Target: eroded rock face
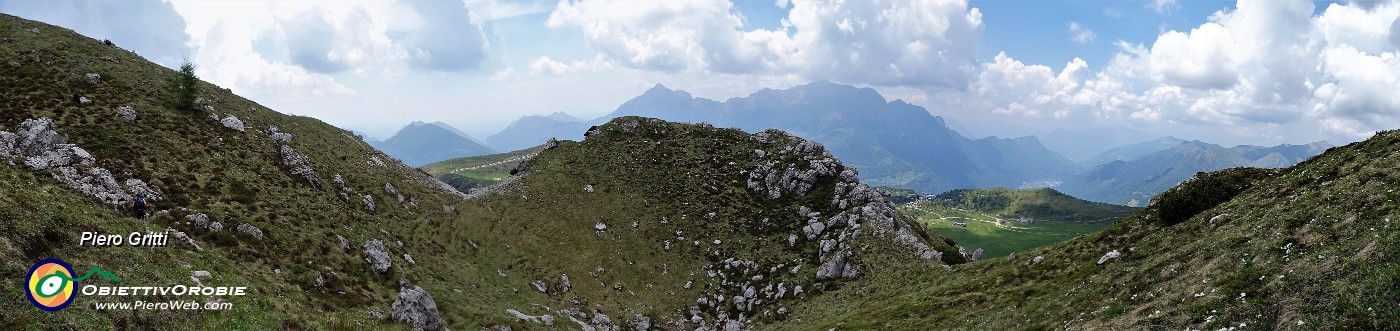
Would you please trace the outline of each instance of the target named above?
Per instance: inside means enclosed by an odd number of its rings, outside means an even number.
[[[284,165],[288,167],[291,173],[312,185],[319,188],[321,185],[321,181],[317,176],[310,164],[310,159],[303,154],[297,152],[287,145],[281,145],[279,151]]]
[[[524,321],[542,324],[546,326],[554,326],[554,319],[553,315],[547,314],[536,316],[525,314],[513,309],[507,309],[506,312],[512,316],[519,320]]]
[[[209,219],[207,215],[202,213],[195,214],[186,215],[185,219],[193,224],[196,228],[201,229],[207,229],[209,226]]]
[[[195,99],[194,104],[195,108],[199,110],[212,111],[215,109],[210,102],[206,98],[200,97]],[[214,116],[217,121],[217,115],[210,115]]]
[[[1122,254],[1117,250],[1113,250],[1108,252],[1097,261],[1096,265],[1101,265],[1107,262],[1112,259],[1119,258]]]
[[[18,128],[17,133],[16,147],[21,156],[27,156],[36,155],[50,149],[54,145],[67,143],[67,136],[55,132],[52,120],[46,117],[42,117],[37,119],[29,119],[24,121]]]
[[[270,126],[267,131],[268,136],[277,143],[281,144],[285,144],[291,141],[293,136],[289,133],[282,132],[275,126]]]
[[[846,254],[835,254],[834,256],[826,260],[818,269],[815,276],[817,280],[825,280],[839,277],[852,278],[857,277],[857,272],[854,266],[851,266],[846,260]]]
[[[75,168],[65,166],[52,173],[53,178],[68,187],[79,191],[86,195],[96,198],[105,203],[119,205],[133,200],[132,196],[120,187],[110,172],[105,169],[97,167],[90,168],[85,172],[81,172]]]
[[[362,207],[366,210],[370,212],[374,212],[376,208],[373,197],[370,195],[366,194],[362,196],[361,203],[362,201]]]
[[[221,124],[226,127],[240,132],[245,132],[245,127],[244,122],[232,115],[228,115],[224,119],[220,120]]]
[[[627,323],[631,330],[650,330],[652,324],[650,318],[646,316],[640,315],[634,315],[634,319],[628,321]]]
[[[799,233],[789,235],[788,245],[796,245],[799,238],[815,241],[818,246],[818,268],[815,275],[818,280],[857,277],[858,267],[849,262],[853,253],[847,242],[867,234],[912,247],[916,255],[924,259],[941,259],[941,253],[931,248],[907,221],[899,218],[887,191],[870,187],[859,181],[857,169],[842,166],[822,145],[790,136],[780,131],[768,130],[750,136],[765,145],[782,144],[765,150],[755,150],[754,155],[764,162],[748,172],[747,188],[769,199],[777,199],[789,194],[801,197],[810,192],[821,178],[836,177],[830,208],[839,212],[823,220],[822,213],[806,206],[800,206],[797,213],[806,220]]]
[[[43,170],[51,168],[68,166],[73,165],[90,165],[95,162],[95,158],[83,149],[71,144],[57,144],[50,147],[50,149],[39,154],[26,157],[25,162],[26,166],[33,170]]]
[[[770,130],[751,135],[752,139],[762,144],[729,165],[744,164],[740,179],[757,200],[783,204],[795,202],[779,216],[774,215],[741,221],[768,231],[779,229],[772,237],[780,243],[784,238],[798,257],[780,261],[724,251],[734,241],[721,235],[684,233],[677,231],[657,244],[663,249],[674,250],[673,242],[688,250],[693,245],[706,254],[723,259],[690,271],[692,277],[675,284],[626,284],[627,288],[661,286],[688,293],[699,293],[688,313],[662,314],[660,328],[692,330],[744,329],[752,326],[751,320],[787,314],[787,308],[780,306],[810,295],[802,289],[825,288],[819,282],[835,282],[878,270],[862,264],[872,251],[890,246],[924,259],[941,259],[937,244],[929,242],[922,230],[898,213],[887,192],[861,183],[856,170],[843,165],[820,144],[809,142],[776,130]],[[591,139],[611,137],[619,132],[645,136],[651,140],[671,128],[647,120],[621,119],[592,130]],[[697,222],[719,222],[732,215],[702,210],[690,216]],[[614,221],[649,226],[628,220],[595,221],[594,231],[605,238]],[[568,314],[569,318],[585,329],[600,329],[588,315]],[[583,185],[581,193],[622,190],[594,184]],[[624,290],[621,282],[606,280],[595,284]],[[632,311],[610,312],[631,318]],[[657,272],[678,272],[663,265]],[[710,160],[723,165],[726,159],[719,157]],[[635,320],[611,323],[630,326]],[[587,274],[596,277],[604,272],[600,269]],[[663,217],[659,224],[668,224]]]
[[[17,153],[16,146],[18,137],[16,134],[6,131],[0,131],[0,156],[11,156]]]
[[[787,193],[801,197],[811,191],[819,177],[834,175],[840,165],[821,144],[792,137],[789,143],[776,153],[758,153],[760,158],[774,158],[750,172],[747,186],[752,190],[765,195],[771,199],[776,199]],[[791,160],[789,156],[795,157],[808,164],[805,169],[798,164],[787,163],[783,160]],[[763,138],[759,141],[769,141],[774,133],[760,132]]]
[[[333,185],[338,191],[338,193],[342,200],[348,202],[352,201],[351,197],[354,192],[354,190],[346,185],[344,178],[339,174],[335,174],[333,177]],[[372,207],[370,210],[372,211]]]
[[[401,285],[400,292],[397,299],[391,306],[391,318],[395,321],[405,323],[417,330],[437,330],[443,327],[440,314],[432,297],[422,288],[404,281]]]
[[[130,123],[134,123],[137,119],[137,112],[133,107],[129,106],[122,106],[117,108],[116,114],[127,122]]]
[[[378,240],[371,240],[363,244],[363,253],[372,270],[378,273],[382,274],[388,271],[392,264],[390,257],[382,242]]]
[[[95,158],[85,150],[72,144],[68,144],[68,137],[55,131],[53,121],[46,117],[42,118],[25,120],[18,128],[17,132],[13,133],[0,131],[0,156],[17,156],[23,158],[26,166],[32,170],[43,170],[60,167],[83,165],[90,165],[95,162]]]
[[[264,239],[264,235],[261,229],[248,223],[240,223],[236,228],[237,231],[247,234],[259,240]]]
[[[164,196],[156,189],[151,187],[142,180],[134,178],[129,178],[124,183],[131,196],[139,198],[145,198],[150,201],[160,201]]]
[[[401,203],[405,202],[405,197],[397,191],[393,185],[389,183],[385,183],[384,187],[384,191],[391,196],[394,196]]]
[[[174,237],[176,242],[180,242],[198,251],[202,251],[202,248],[190,237],[185,233],[177,230],[173,228],[166,228],[165,232],[171,236]]]

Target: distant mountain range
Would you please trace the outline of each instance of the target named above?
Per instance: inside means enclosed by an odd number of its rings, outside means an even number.
[[[673,90],[659,84],[623,104],[612,113],[591,121],[584,121],[562,113],[545,116],[534,115],[521,118],[499,133],[488,138],[487,145],[499,151],[518,150],[542,144],[550,137],[579,140],[587,128],[621,116],[642,116],[682,122],[707,123],[722,127],[734,127],[753,132],[774,128],[805,136],[823,144],[848,164],[858,167],[863,177],[876,185],[914,189],[921,192],[940,192],[956,188],[1009,186],[1022,187],[1030,183],[1050,182],[1073,175],[1079,167],[1073,162],[1046,148],[1035,137],[970,139],[949,128],[941,117],[931,115],[926,109],[899,100],[889,101],[873,89],[848,86],[822,81],[783,90],[764,89],[747,96],[721,102],[693,96],[685,91]]]
[[[566,114],[562,112],[557,112],[547,116],[533,115],[523,117],[513,122],[502,131],[487,138],[486,145],[495,150],[504,152],[522,150],[542,144],[550,138],[573,140],[582,140],[584,131],[596,123],[583,120]]]
[[[1117,161],[1129,161],[1156,152],[1173,148],[1187,141],[1175,137],[1167,136],[1144,142],[1115,147],[1107,150],[1079,163],[1085,169],[1091,169],[1097,166]]]
[[[694,97],[685,91],[673,90],[659,84],[619,106],[614,112],[594,120],[585,120],[560,112],[522,117],[497,134],[487,137],[485,145],[496,151],[519,151],[542,144],[550,138],[580,140],[589,127],[622,116],[642,116],[682,122],[705,123],[755,132],[774,127],[821,142],[845,162],[860,169],[863,178],[875,185],[911,189],[921,193],[937,193],[955,189],[998,187],[1038,188],[1047,186],[1085,200],[1131,206],[1144,205],[1151,197],[1199,172],[1239,166],[1286,167],[1317,154],[1331,145],[1322,142],[1306,145],[1282,145],[1274,147],[1242,146],[1230,148],[1167,136],[1150,140],[1143,133],[1122,127],[1054,131],[1045,134],[1046,145],[1036,137],[969,139],[951,128],[942,117],[932,115],[925,109],[899,100],[889,101],[873,90],[821,81],[784,90],[764,89],[744,97],[720,101]],[[372,144],[416,167],[448,159],[489,153],[479,144],[444,138],[408,139],[398,137],[410,133],[425,137],[416,127],[434,127],[455,132],[447,124],[415,122],[393,138]],[[410,149],[415,142],[431,142],[432,148]],[[1076,162],[1055,151],[1073,155]]]
[[[366,138],[366,142],[389,155],[402,161],[406,164],[416,167],[425,165],[433,162],[455,158],[495,153],[492,149],[486,147],[474,139],[459,130],[441,122],[429,123],[415,121],[401,129],[391,138],[381,141],[373,140]]]
[[[1075,129],[1058,129],[1048,132],[1035,134],[1046,147],[1076,162],[1083,162],[1113,148],[1145,141],[1152,138],[1141,132],[1121,126]]]
[[[1064,182],[1056,188],[1060,191],[1086,200],[1132,206],[1143,206],[1154,196],[1200,172],[1214,171],[1234,167],[1280,168],[1290,166],[1319,154],[1333,146],[1325,142],[1319,142],[1303,145],[1280,145],[1272,147],[1265,147],[1244,145],[1228,148],[1198,141],[1181,142],[1175,146],[1126,160],[1127,156],[1161,146],[1176,139],[1169,137],[1145,143],[1117,148],[1095,158],[1109,158],[1114,152],[1126,157],[1096,166]]]
[[[632,115],[737,128],[752,132],[775,128],[806,137],[823,144],[844,161],[860,169],[862,177],[876,185],[908,188],[923,192],[941,192],[957,188],[1009,186],[1018,188],[1026,183],[1063,178],[1073,174],[1078,168],[1073,162],[1046,148],[1035,137],[969,139],[948,128],[941,117],[931,115],[926,109],[898,100],[888,101],[875,90],[825,82],[817,82],[784,90],[764,89],[750,95],[721,102],[692,96],[687,92],[669,89],[659,84],[625,103],[604,118]]]

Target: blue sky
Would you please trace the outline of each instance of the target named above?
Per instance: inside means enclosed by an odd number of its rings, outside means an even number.
[[[945,117],[979,135],[1018,136],[1062,129],[1125,127],[1152,135],[1171,135],[1225,144],[1303,143],[1325,139],[1338,143],[1361,140],[1376,130],[1400,128],[1400,29],[1400,6],[1393,1],[1238,0],[1234,1],[1147,0],[1091,1],[874,0],[866,1],[784,0],[737,1],[711,0],[644,1],[610,0],[521,1],[461,0],[261,1],[134,0],[118,3],[96,0],[0,1],[0,12],[65,26],[95,38],[107,38],[169,67],[188,57],[198,65],[200,77],[282,112],[310,116],[385,138],[410,120],[445,121],[477,137],[487,137],[521,116],[562,111],[583,118],[601,117],[656,83],[720,101],[766,88],[784,88],[821,80],[875,88],[890,99],[902,99]]]

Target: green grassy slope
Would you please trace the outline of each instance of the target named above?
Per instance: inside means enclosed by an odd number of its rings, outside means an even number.
[[[1098,231],[1110,225],[1112,221],[1093,223],[1069,222],[1043,219],[1030,223],[1019,222],[1015,219],[1002,218],[981,212],[951,208],[935,203],[925,201],[914,205],[904,205],[899,209],[938,234],[954,240],[967,250],[984,249],[983,258],[1001,257],[1013,253],[1066,241],[1077,236]],[[962,221],[964,225],[957,225],[958,221]]]
[[[1395,329],[1400,318],[1400,293],[1394,285],[1400,276],[1400,218],[1395,201],[1400,195],[1394,188],[1399,182],[1400,132],[1387,131],[1365,141],[1337,148],[1283,171],[1265,171],[1241,193],[1180,223],[1168,225],[1157,216],[1163,207],[1155,205],[1100,232],[1066,242],[1016,254],[1015,259],[991,259],[954,267],[954,272],[906,273],[867,278],[832,295],[806,302],[791,322],[772,327],[812,329],[877,327],[895,329],[1215,329],[1272,330]],[[1215,187],[1178,186],[1189,196]],[[1097,260],[1116,249],[1122,256],[1098,266]],[[860,300],[835,299],[861,292]]]
[[[781,284],[790,290],[800,285],[805,289],[802,299],[842,287],[844,282],[812,280],[824,256],[815,240],[801,237],[806,218],[797,212],[804,206],[828,216],[851,211],[830,207],[837,194],[831,189],[838,180],[835,175],[820,177],[813,191],[803,196],[785,195],[773,200],[747,188],[748,171],[770,161],[802,165],[802,154],[780,154],[782,149],[801,143],[800,139],[769,131],[769,143],[761,143],[741,131],[623,116],[605,125],[583,142],[563,141],[530,161],[525,176],[484,200],[502,219],[492,231],[499,236],[516,238],[514,248],[532,268],[522,271],[555,285],[564,273],[574,280],[572,293],[550,296],[564,306],[575,297],[607,299],[586,306],[644,315],[663,321],[688,318],[699,297],[732,297],[744,287],[761,289]],[[850,242],[851,247],[869,247],[853,254],[863,274],[889,268],[920,268],[928,271],[938,262],[918,260],[904,246],[870,236],[881,227],[866,219],[861,231],[866,234]],[[748,313],[721,307],[731,316],[742,314],[760,322],[781,319],[776,310],[787,310],[800,299],[766,299]],[[950,263],[961,260],[942,239],[913,227],[916,235],[927,239]],[[754,261],[756,266],[733,268],[720,266],[727,261]],[[768,158],[754,158],[755,150],[767,150]],[[719,313],[701,304],[702,316]],[[904,225],[910,221],[899,214],[897,222]],[[891,265],[875,262],[898,260]],[[796,246],[788,240],[796,235]]]
[[[1017,219],[1025,217],[1034,220],[1048,220],[1066,222],[1095,223],[1109,223],[1137,212],[1142,208],[1128,207],[1082,200],[1059,192],[1050,188],[1023,190],[1014,190],[1006,188],[990,188],[988,189],[966,189],[954,190],[940,194],[931,199],[935,203],[948,207],[987,214],[1000,218]]]
[[[425,253],[438,244],[407,239],[417,229],[454,217],[442,212],[444,205],[460,205],[460,197],[429,184],[424,174],[390,161],[386,166],[370,166],[371,158],[390,160],[347,132],[310,118],[282,115],[211,84],[201,83],[202,95],[215,110],[187,114],[165,107],[162,83],[171,70],[150,63],[130,52],[75,34],[71,30],[0,14],[0,59],[14,63],[0,67],[0,130],[14,131],[24,119],[50,117],[71,142],[89,151],[118,181],[138,177],[164,192],[165,199],[153,203],[155,211],[169,211],[144,223],[133,220],[124,206],[119,211],[56,183],[48,173],[0,163],[0,225],[0,259],[4,297],[19,298],[28,265],[47,257],[61,257],[80,269],[98,265],[121,276],[130,284],[188,284],[192,270],[211,271],[207,285],[252,286],[253,295],[233,299],[233,310],[220,312],[94,311],[89,305],[100,299],[80,296],[69,310],[52,314],[39,311],[22,300],[0,300],[3,328],[82,328],[116,326],[127,328],[269,329],[278,327],[328,329],[401,328],[369,319],[370,309],[387,315],[401,276],[413,279],[424,275],[398,257],[406,253],[419,256],[418,263],[437,264],[447,261]],[[164,249],[76,246],[82,230],[124,234],[132,231],[161,230],[168,226],[189,233],[205,250],[199,253],[173,242]],[[278,155],[278,145],[261,131],[271,126],[294,135],[288,146],[307,156],[323,185],[318,188],[290,174]],[[404,239],[405,246],[389,245],[396,262],[390,273],[378,276],[366,267],[359,246],[372,238],[392,243]],[[221,234],[197,230],[183,217],[200,212],[227,226]],[[210,116],[234,115],[247,124],[245,133],[224,127]],[[341,199],[330,181],[338,173],[356,194],[349,202]],[[262,241],[232,230],[240,222],[261,228],[266,237]],[[311,284],[328,267],[340,277],[322,290]],[[139,120],[129,124],[115,114],[119,106],[135,107]],[[401,203],[382,188],[388,183],[417,206]],[[372,212],[360,208],[362,194],[370,195],[380,208]],[[443,285],[425,281],[422,285],[438,295],[449,291]],[[86,73],[101,74],[101,82],[91,86],[83,80]],[[351,248],[342,252],[335,236],[348,238]],[[75,96],[90,98],[94,104],[80,105]]]
[[[26,119],[52,118],[55,129],[98,159],[92,166],[110,170],[115,180],[141,179],[163,193],[149,222],[135,221],[123,205],[115,208],[57,183],[54,170],[29,170],[18,156],[0,162],[0,293],[19,299],[28,267],[42,258],[59,257],[82,269],[99,265],[133,286],[188,284],[194,271],[210,271],[206,285],[250,287],[250,295],[223,299],[234,305],[227,311],[96,310],[93,303],[125,300],[79,295],[68,309],[57,313],[42,312],[22,300],[0,300],[0,329],[402,329],[408,326],[388,319],[402,279],[423,287],[434,299],[445,325],[455,330],[507,325],[519,329],[545,328],[543,324],[517,319],[506,310],[553,318],[555,327],[623,325],[648,321],[657,327],[744,326],[786,318],[779,310],[840,287],[847,279],[894,267],[931,270],[943,262],[914,256],[919,252],[953,263],[962,262],[948,242],[910,224],[878,190],[867,190],[820,146],[775,131],[754,135],[737,131],[632,118],[605,126],[585,142],[563,142],[531,159],[523,177],[470,201],[422,172],[391,160],[351,134],[314,119],[280,114],[211,84],[201,83],[201,95],[212,109],[186,113],[167,108],[161,83],[171,72],[125,51],[53,26],[0,15],[0,59],[19,63],[0,67],[0,130],[15,132]],[[168,228],[188,233],[203,249],[197,250],[175,243],[163,248],[77,246],[81,231],[120,233]],[[274,126],[293,137],[284,144],[305,155],[322,185],[297,177],[279,154],[280,145],[265,131]],[[751,188],[749,172],[769,164],[813,177],[758,180],[758,187],[787,187],[777,199]],[[384,243],[393,266],[383,274],[371,270],[360,247],[373,239]],[[199,229],[185,218],[200,213],[226,226],[220,233]],[[245,122],[245,132],[227,128],[215,119],[233,115]],[[243,222],[262,229],[262,240],[232,229]],[[121,106],[135,107],[139,119],[130,124],[116,114]],[[802,229],[813,221],[831,225],[808,239]],[[816,279],[823,265],[838,267],[834,279]],[[811,192],[797,195],[792,187],[806,180]],[[350,193],[342,197],[334,176],[340,175]],[[84,81],[88,72],[102,75],[97,85]],[[515,168],[518,162],[505,162],[486,171]],[[364,194],[376,203],[373,211],[362,205]],[[860,215],[843,222],[828,221],[838,215]],[[95,101],[88,106],[75,102],[77,95]],[[170,297],[139,297],[132,300],[166,300]],[[737,295],[754,299],[736,305]]]
[[[902,205],[901,210],[936,232],[955,240],[968,250],[984,249],[984,257],[1001,257],[1011,253],[1056,243],[1103,229],[1118,220],[1133,214],[1142,209],[1080,200],[1048,188],[1025,190],[1013,190],[1005,188],[963,189],[946,192],[933,197]],[[955,224],[959,221],[964,222],[965,226]]]
[[[457,158],[436,162],[420,167],[425,171],[462,192],[467,193],[473,189],[486,187],[496,183],[509,176],[519,162],[532,157],[544,149],[542,145],[526,149],[503,153]]]

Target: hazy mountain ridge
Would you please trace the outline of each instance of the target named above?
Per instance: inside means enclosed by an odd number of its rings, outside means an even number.
[[[1044,143],[1046,147],[1076,162],[1084,163],[1089,160],[1114,148],[1147,140],[1151,137],[1139,131],[1119,126],[1077,129],[1056,129],[1049,132],[1043,132],[1035,135]]]
[[[585,131],[591,126],[598,123],[587,122],[561,112],[557,112],[550,115],[532,115],[521,117],[513,122],[501,131],[488,137],[486,141],[486,145],[497,151],[505,152],[521,150],[540,145],[551,138],[575,140],[581,140]]]
[[[468,139],[480,145],[486,145],[484,142],[474,137],[459,129],[441,121],[430,123],[426,123],[428,124],[436,126],[452,132],[460,136]],[[424,123],[420,121],[416,121],[409,124],[408,126],[419,125]]]
[[[1091,168],[1067,180],[1056,188],[1063,192],[1086,200],[1132,206],[1143,206],[1154,196],[1200,172],[1214,171],[1233,167],[1250,166],[1287,167],[1321,153],[1332,145],[1325,142],[1319,142],[1303,145],[1281,145],[1269,147],[1242,145],[1229,148],[1199,141],[1187,141],[1170,148],[1154,152],[1129,160],[1117,160]],[[1170,138],[1137,145],[1124,147],[1130,149],[1147,149],[1158,148]]]
[[[1171,136],[1167,136],[1144,142],[1134,144],[1115,147],[1098,154],[1087,160],[1080,162],[1080,165],[1087,170],[1097,166],[1109,163],[1115,161],[1129,161],[1143,156],[1152,153],[1172,148],[1180,145],[1186,141]]]
[[[400,130],[393,136],[383,141],[370,141],[370,143],[387,154],[401,160],[405,163],[416,167],[439,161],[460,157],[481,155],[493,153],[492,150],[478,143],[454,128],[440,122],[433,123],[413,122]]]

